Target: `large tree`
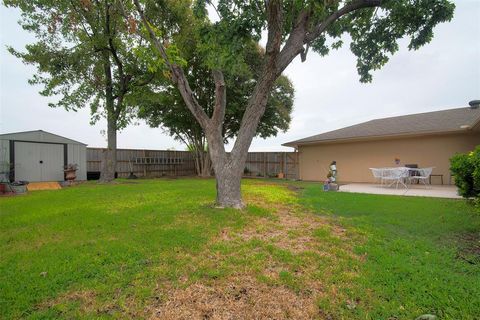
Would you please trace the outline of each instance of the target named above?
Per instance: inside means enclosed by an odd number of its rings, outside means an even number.
[[[193,93],[183,65],[178,63],[168,51],[168,40],[156,27],[162,21],[158,13],[182,3],[187,7],[191,2],[187,0],[167,1],[133,0],[138,18],[142,23],[153,50],[168,71],[168,75],[181,94],[187,107],[205,132],[217,182],[217,204],[221,206],[243,208],[241,193],[241,177],[250,144],[257,131],[258,124],[266,109],[268,98],[276,80],[298,55],[305,62],[309,50],[325,55],[342,45],[342,40],[349,38],[351,51],[357,58],[357,69],[362,82],[372,81],[371,71],[381,68],[399,48],[398,41],[403,38],[409,38],[409,49],[417,49],[432,40],[434,27],[441,22],[449,21],[453,17],[454,5],[448,0],[330,0],[319,1],[299,0],[219,0],[215,8],[218,15],[217,21],[204,24],[201,28],[199,49],[207,66],[211,71],[215,84],[214,109],[210,117]],[[238,62],[238,51],[245,42],[261,40],[262,31],[266,31],[266,50],[254,88],[249,96],[233,148],[229,154],[225,151],[222,131],[227,109],[227,91],[223,73]],[[203,13],[205,20],[205,6],[213,3],[209,0],[197,0],[191,6],[193,11]],[[130,3],[125,1],[124,14],[133,18]]]
[[[29,82],[42,85],[44,89],[39,93],[59,100],[48,105],[75,111],[86,106],[90,107],[93,124],[101,118],[107,119],[107,147],[102,165],[101,180],[107,182],[114,179],[116,164],[117,132],[126,126],[134,115],[133,108],[135,91],[150,83],[154,78],[154,73],[148,71],[145,64],[140,61],[134,52],[143,40],[135,32],[136,24],[132,21],[125,20],[114,0],[95,1],[91,0],[72,1],[68,0],[4,0],[6,7],[15,7],[21,10],[22,18],[19,22],[24,29],[34,34],[37,41],[26,46],[24,52],[9,47],[10,52],[28,64],[36,65],[38,71]]]
[[[189,150],[194,154],[197,173],[203,177],[211,176],[211,164],[205,132],[188,109],[178,89],[169,82],[159,90],[149,93],[145,92],[140,100],[139,117],[145,119],[151,127],[162,127],[174,138],[186,144]],[[247,50],[245,59],[248,64],[248,69],[240,71],[234,71],[224,74],[229,102],[223,123],[222,134],[225,142],[235,137],[239,130],[241,118],[245,110],[248,98],[255,85],[251,78],[257,79],[261,61],[264,50],[253,42],[251,48]],[[274,136],[280,131],[285,132],[289,127],[294,98],[294,87],[287,77],[281,75],[276,81],[268,99],[268,103],[257,130],[257,136],[264,138]],[[212,115],[214,108],[214,91],[215,83],[208,68],[201,64],[198,56],[190,56],[188,60],[186,70],[189,83],[196,98],[208,116]]]

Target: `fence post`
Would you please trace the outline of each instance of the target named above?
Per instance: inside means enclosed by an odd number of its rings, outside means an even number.
[[[143,155],[143,176],[145,177],[147,176],[147,172],[146,157],[146,152],[144,148],[142,153]]]
[[[267,163],[266,152],[264,152],[263,155],[263,176],[266,177],[267,177]]]

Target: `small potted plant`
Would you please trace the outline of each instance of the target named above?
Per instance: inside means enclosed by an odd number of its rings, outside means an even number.
[[[72,181],[76,179],[76,172],[78,169],[78,165],[76,164],[69,164],[64,168],[65,178],[68,181]]]
[[[30,183],[27,181],[15,181],[11,183],[10,182],[9,187],[10,189],[13,193],[18,194],[23,194],[27,192],[27,185]]]

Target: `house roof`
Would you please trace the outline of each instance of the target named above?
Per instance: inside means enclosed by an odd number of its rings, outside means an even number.
[[[81,144],[86,146],[86,144],[78,141],[61,136],[48,132],[41,130],[34,130],[30,131],[0,134],[0,140],[15,140],[24,141],[41,142],[58,143],[62,143]]]
[[[299,145],[310,144],[323,143],[357,139],[359,140],[400,136],[449,133],[469,131],[480,123],[480,108],[471,108],[467,107],[431,112],[377,119],[320,134],[282,144],[285,146],[295,147]]]

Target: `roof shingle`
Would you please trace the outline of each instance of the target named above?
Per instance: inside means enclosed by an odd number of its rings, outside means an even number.
[[[283,144],[286,146],[295,146],[305,144],[344,140],[392,136],[405,135],[430,134],[447,132],[464,131],[474,127],[480,120],[480,108],[458,108],[446,110],[400,116],[373,120],[324,133],[293,141]]]

